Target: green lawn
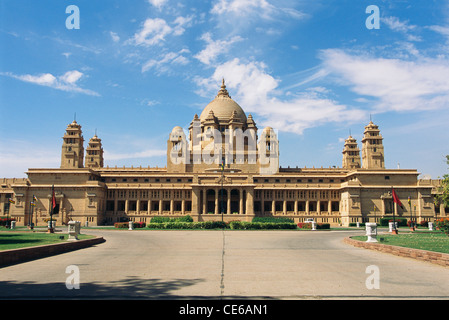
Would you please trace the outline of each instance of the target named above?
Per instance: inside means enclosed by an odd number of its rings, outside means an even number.
[[[449,254],[449,237],[442,232],[438,233],[423,233],[419,232],[413,233],[405,233],[401,234],[399,229],[399,235],[386,234],[388,235],[378,235],[377,239],[381,245],[382,244],[418,249],[431,251],[445,253]],[[354,236],[350,238],[355,240],[366,241],[368,237],[364,236]]]
[[[43,232],[21,232],[10,231],[6,232],[0,232],[0,251],[5,250],[15,249],[36,246],[54,244],[63,242],[67,241],[68,235],[56,233],[50,234]],[[83,235],[79,235],[78,239],[82,240],[83,239],[91,238],[93,236]]]

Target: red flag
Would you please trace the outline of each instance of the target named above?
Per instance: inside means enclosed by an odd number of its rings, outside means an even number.
[[[392,188],[392,192],[394,203],[398,204],[403,210],[404,208],[404,207],[396,193],[394,189],[395,188]]]
[[[55,196],[54,185],[52,187],[52,208],[54,209],[56,206],[56,200]]]

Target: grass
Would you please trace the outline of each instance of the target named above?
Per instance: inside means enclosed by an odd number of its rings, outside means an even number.
[[[449,254],[449,237],[441,232],[439,233],[407,233],[395,235],[390,234],[384,235],[378,235],[377,240],[382,244],[404,247],[416,249],[425,250]],[[368,237],[364,236],[353,236],[352,239],[362,241],[366,241]]]
[[[22,232],[11,231],[0,233],[0,251],[5,250],[16,249],[43,245],[47,245],[65,242],[68,238],[68,234],[60,234],[56,233],[50,234],[42,232]],[[86,235],[79,235],[78,238],[79,240],[86,239],[93,237]]]

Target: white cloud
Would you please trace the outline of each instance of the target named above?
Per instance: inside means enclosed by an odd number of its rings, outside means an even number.
[[[382,18],[382,22],[384,22],[391,30],[401,32],[407,32],[416,28],[416,26],[414,25],[410,25],[408,21],[401,21],[396,17],[391,16],[389,17]]]
[[[244,14],[252,12],[256,9],[261,9],[270,11],[275,8],[265,0],[221,0],[215,4],[212,9],[211,12],[215,14],[220,14],[227,13],[231,12],[237,14]]]
[[[171,27],[164,19],[158,18],[153,19],[149,18],[143,23],[141,30],[136,33],[133,38],[128,41],[137,45],[151,46],[164,42],[166,37],[171,34],[177,36],[182,35],[185,31],[185,27],[191,26],[194,16],[184,17],[180,16],[175,19]]]
[[[69,71],[62,75],[57,77],[49,73],[46,73],[38,75],[32,75],[28,74],[22,75],[16,75],[9,72],[4,73],[0,73],[1,75],[8,76],[12,78],[26,82],[48,87],[68,92],[74,92],[86,94],[88,95],[99,96],[97,92],[79,87],[77,83],[83,76],[84,74],[76,70],[72,70],[74,71]]]
[[[449,107],[449,61],[442,59],[418,58],[413,61],[396,59],[387,59],[361,55],[360,53],[350,54],[338,49],[329,49],[322,52],[323,65],[326,70],[339,78],[341,84],[349,86],[352,91],[362,96],[375,98],[379,101],[374,107],[377,112],[394,111],[414,111],[445,108]]]
[[[65,75],[60,76],[60,80],[67,83],[71,84],[75,84],[83,75],[84,74],[76,70],[72,70],[74,71],[69,71],[64,74]]]
[[[257,18],[267,19],[270,20],[277,16],[285,16],[292,17],[296,19],[302,19],[307,15],[293,8],[279,7],[278,4],[275,6],[264,0],[221,0],[214,4],[210,12],[217,15],[230,14],[235,16],[246,17],[250,15],[257,15]]]
[[[166,0],[148,0],[149,3],[154,6],[158,8],[159,9],[161,9],[164,4],[168,1]]]
[[[408,21],[401,21],[399,18],[391,16],[390,17],[386,17],[382,18],[382,22],[386,24],[392,31],[403,33],[409,41],[422,41],[421,37],[418,36],[413,34],[410,34],[410,32],[416,30],[418,26],[414,25],[410,25]]]
[[[212,40],[211,34],[208,32],[201,35],[201,40],[204,40],[207,44],[205,48],[197,54],[194,57],[203,63],[207,65],[211,63],[215,62],[217,56],[224,53],[228,52],[232,44],[244,40],[239,36],[235,36],[228,40]]]
[[[180,16],[176,18],[174,22],[175,26],[173,30],[173,34],[178,36],[183,34],[185,31],[185,26],[191,26],[194,16],[192,15],[193,16],[184,17]]]
[[[216,90],[217,84],[224,78],[229,91],[235,101],[243,107],[247,113],[257,113],[260,125],[273,127],[274,129],[302,134],[305,129],[313,127],[329,122],[357,121],[366,118],[365,112],[350,108],[326,97],[327,90],[321,86],[307,92],[303,92],[291,97],[282,96],[278,88],[280,82],[267,73],[265,64],[257,62],[242,63],[239,59],[235,59],[218,66],[212,76],[207,79],[196,78],[197,83],[204,91]]]
[[[111,31],[110,34],[111,37],[114,42],[119,42],[120,40],[120,38],[117,33]]]
[[[435,25],[427,27],[431,30],[441,34],[442,35],[449,38],[449,27],[445,26],[442,26]]]
[[[158,18],[154,19],[148,18],[144,23],[140,31],[134,35],[133,40],[135,44],[140,45],[144,45],[148,46],[153,45],[165,40],[165,36],[166,36],[172,32],[172,28],[167,24],[165,20]]]
[[[189,51],[184,49],[177,53],[171,52],[164,54],[159,60],[153,59],[148,60],[142,67],[142,72],[146,72],[153,68],[154,68],[159,72],[157,73],[162,73],[168,71],[169,69],[168,65],[185,65],[190,61],[181,54]]]

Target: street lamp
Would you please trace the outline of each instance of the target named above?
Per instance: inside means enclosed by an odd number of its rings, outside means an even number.
[[[411,197],[409,196],[408,198],[408,202],[410,210],[410,226],[411,230],[415,231],[414,225],[412,219],[411,201]]]

